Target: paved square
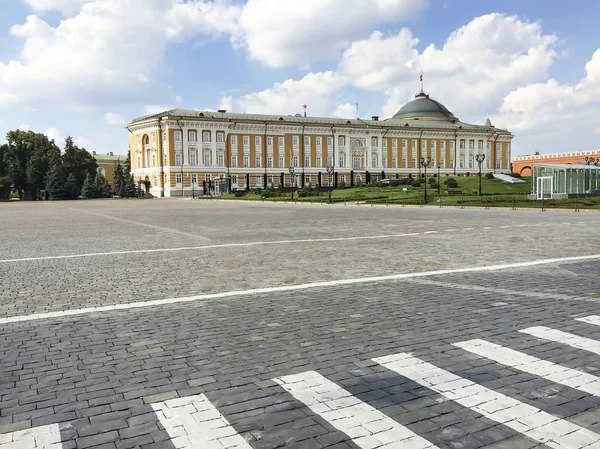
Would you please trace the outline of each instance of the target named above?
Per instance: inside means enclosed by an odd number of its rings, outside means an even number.
[[[600,448],[600,214],[592,213],[320,205],[299,205],[155,199],[151,200],[0,204],[0,426],[0,449],[61,448],[443,448]]]

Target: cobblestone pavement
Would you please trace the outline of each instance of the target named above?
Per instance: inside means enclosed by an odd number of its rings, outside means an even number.
[[[1,204],[0,287],[0,449],[121,448],[442,448],[600,448],[600,257],[600,214],[353,206],[299,206],[173,200]],[[400,273],[408,276],[363,282],[360,278]],[[529,266],[522,262],[559,259]],[[56,315],[44,319],[32,315],[50,312]],[[505,264],[487,272],[474,269]],[[331,281],[357,278],[345,284]]]

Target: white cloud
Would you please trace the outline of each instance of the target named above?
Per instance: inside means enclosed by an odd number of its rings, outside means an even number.
[[[31,127],[27,124],[23,124],[18,127],[18,130],[25,131],[30,131],[31,129]]]
[[[356,118],[356,105],[349,103],[345,103],[338,106],[335,110],[332,115],[335,117],[340,118],[352,119]]]
[[[304,104],[308,105],[308,116],[328,115],[333,107],[333,99],[329,96],[347,84],[347,79],[334,72],[328,72],[310,73],[299,80],[289,79],[281,83],[276,83],[272,88],[242,96],[238,101],[242,111],[250,113],[289,114],[301,113]]]
[[[143,110],[144,115],[150,115],[155,114],[173,109],[174,109],[174,105],[144,105]]]
[[[65,16],[70,16],[76,13],[80,8],[83,4],[94,0],[25,0],[26,3],[30,5],[33,10],[38,11],[46,11],[55,10],[61,12]]]
[[[171,88],[158,80],[158,74],[167,44],[197,35],[217,36],[230,31],[231,23],[240,11],[240,6],[230,4],[226,1],[209,2],[201,0],[185,3],[175,0],[97,0],[81,4],[78,14],[61,21],[55,28],[36,15],[30,15],[23,24],[13,26],[10,33],[25,40],[19,59],[0,63],[0,107],[40,108],[46,106],[78,110],[84,110],[130,103],[144,104],[149,97],[159,104],[176,101]],[[56,9],[66,11],[67,6],[78,2],[53,0],[29,0],[38,9]]]
[[[231,111],[233,107],[233,99],[231,95],[230,96],[222,97],[221,100],[220,104],[219,109],[224,110]]]
[[[283,3],[279,0],[248,0],[240,18],[240,23],[234,35],[238,44],[247,46],[251,58],[261,61],[270,66],[279,67],[290,65],[301,67],[308,65],[316,61],[336,58],[353,40],[362,38],[370,33],[373,28],[381,24],[400,22],[414,17],[428,5],[428,0],[352,0],[351,4],[346,0],[315,0],[287,1]]]
[[[55,144],[61,148],[64,146],[64,138],[62,133],[58,128],[54,127],[50,127],[45,131],[45,135],[51,140],[54,140]]]
[[[105,122],[110,125],[120,125],[124,124],[124,120],[122,116],[120,114],[112,113],[106,113],[104,117]]]

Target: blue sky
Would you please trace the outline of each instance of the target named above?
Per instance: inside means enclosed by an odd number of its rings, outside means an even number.
[[[64,136],[71,135],[90,151],[126,153],[128,139],[124,126],[135,117],[173,107],[285,114],[298,113],[306,102],[309,115],[352,117],[358,102],[360,115],[388,117],[419,90],[418,75],[423,69],[426,90],[464,121],[482,123],[488,115],[495,124],[514,132],[514,154],[596,149],[600,130],[595,118],[600,96],[600,34],[597,30],[600,7],[599,1],[562,2],[505,0],[501,2],[462,0],[354,0],[350,9],[347,0],[253,0],[243,1],[173,0],[0,0],[0,134],[19,127],[49,134],[62,147]]]

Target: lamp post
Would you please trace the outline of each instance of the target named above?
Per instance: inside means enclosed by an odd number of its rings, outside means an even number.
[[[332,200],[331,196],[332,192],[332,185],[334,170],[334,166],[332,165],[327,165],[326,169],[329,177],[328,180],[329,200],[330,204]]]
[[[478,164],[479,174],[478,172],[479,178],[479,186],[478,195],[481,196],[482,194],[482,175],[481,171],[482,165],[485,159],[485,155],[484,153],[480,153],[475,155],[475,159]]]
[[[290,165],[289,170],[290,174],[291,194],[291,199],[294,200],[294,193],[295,173],[295,169],[293,161],[293,157],[290,160]]]
[[[423,167],[424,171],[425,186],[424,197],[424,205],[428,204],[427,191],[427,175],[426,171],[427,167],[431,161],[431,157],[427,156],[426,157],[422,157],[420,158],[421,166]]]
[[[437,182],[438,180],[438,185],[437,192],[439,196],[441,193],[441,187],[440,170],[442,165],[440,162],[437,167],[438,171],[438,176]]]

